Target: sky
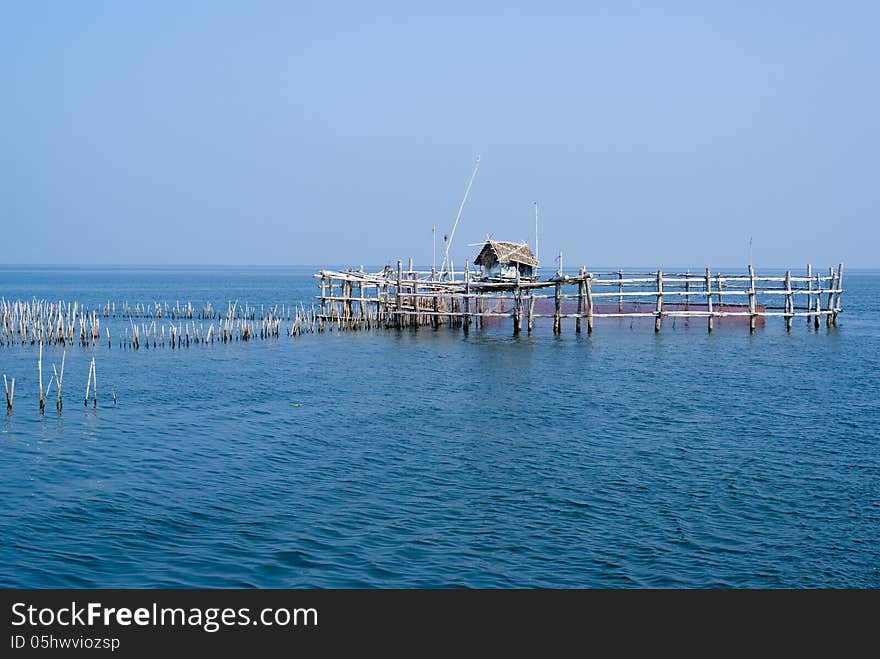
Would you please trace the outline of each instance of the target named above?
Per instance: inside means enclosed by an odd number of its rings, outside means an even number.
[[[567,266],[744,266],[751,257],[756,266],[879,267],[880,88],[878,84],[880,2],[506,2],[502,3],[176,2],[0,2],[0,263],[48,264],[380,265],[409,257],[430,266],[436,226],[438,263],[478,155],[481,163],[449,251],[457,266],[475,255],[485,237],[535,243],[534,201],[539,209],[539,259],[548,267],[561,251]]]

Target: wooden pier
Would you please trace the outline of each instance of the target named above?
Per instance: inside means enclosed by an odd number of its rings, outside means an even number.
[[[463,271],[450,270],[441,276],[436,271],[414,270],[410,258],[408,268],[398,259],[396,269],[387,266],[382,272],[368,273],[362,268],[342,271],[322,270],[314,275],[320,287],[317,329],[410,328],[448,326],[469,329],[473,323],[478,328],[491,319],[509,318],[515,334],[533,329],[536,319],[552,318],[554,333],[562,333],[564,320],[574,320],[574,330],[592,332],[598,319],[621,318],[652,318],[655,332],[659,332],[666,318],[704,319],[708,331],[712,332],[716,319],[746,319],[751,332],[768,317],[781,317],[790,331],[795,318],[801,317],[818,329],[823,318],[826,326],[836,326],[841,307],[843,264],[829,268],[826,275],[807,266],[803,274],[757,275],[751,265],[741,274],[714,272],[710,267],[701,272],[592,272],[583,267],[575,274],[563,274],[561,270],[544,280],[520,278],[485,279],[466,262]]]

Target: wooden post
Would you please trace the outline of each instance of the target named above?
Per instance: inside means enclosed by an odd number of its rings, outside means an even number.
[[[812,293],[812,267],[810,263],[807,266],[808,294],[807,297],[808,304],[807,305],[807,324],[809,325],[812,319],[811,316],[811,312],[813,308]]]
[[[15,378],[11,378],[11,388],[8,383],[5,373],[3,376],[5,393],[6,397],[7,407],[7,411],[11,414],[13,407]]]
[[[685,275],[685,306],[684,304],[685,311],[689,311],[690,293],[689,295],[690,289],[690,273],[688,269]]]
[[[59,374],[54,364],[53,365],[54,378],[56,382],[57,397],[56,408],[60,412],[63,407],[62,393],[63,377],[65,361],[66,351],[63,351],[62,356],[61,373]]]
[[[712,296],[711,277],[711,271],[708,266],[706,269],[706,288],[707,304],[708,318],[707,322],[708,328],[708,332],[711,333],[713,329],[713,323],[714,317]]]
[[[832,315],[833,307],[835,283],[835,275],[833,267],[829,267],[829,273],[828,288],[826,304],[826,309],[829,313],[825,315],[826,327],[830,327],[832,323]]]
[[[534,305],[535,299],[533,290],[531,290],[529,296],[528,321],[528,332],[531,333],[533,328],[534,314]]]
[[[749,325],[750,333],[754,333],[756,328],[756,303],[755,282],[753,264],[748,264],[748,270],[750,281],[750,286],[748,294],[749,314],[750,312],[749,321]]]
[[[381,309],[382,306],[381,301],[381,293],[382,289],[378,280],[377,280],[376,284],[375,299],[375,304],[376,308],[375,313],[375,318],[377,325],[381,325],[383,319],[383,315]]]
[[[791,279],[791,271],[787,270],[785,278],[786,298],[785,308],[786,316],[785,315],[786,331],[791,332],[794,309],[794,306]]]
[[[662,319],[663,289],[663,278],[662,271],[658,270],[656,275],[657,293],[654,328],[655,333],[660,331]]]
[[[585,279],[585,267],[582,265],[579,271],[578,288],[577,319],[576,317],[576,333],[581,333],[581,317],[584,312],[584,301]]]
[[[412,282],[411,290],[412,292],[413,308],[415,322],[414,327],[418,329],[420,322],[420,308],[418,294],[418,281],[416,277],[413,277]]]
[[[383,311],[383,317],[387,327],[390,323],[389,313],[390,301],[390,292],[391,286],[390,282],[386,280],[383,287],[384,294]]]
[[[817,272],[816,276],[816,280],[817,288],[815,298],[815,306],[814,325],[814,329],[818,330],[820,325],[821,305],[821,279],[819,274]]]
[[[336,301],[332,299],[334,296],[334,289],[333,278],[330,276],[328,276],[328,293],[330,298],[329,303],[330,314],[331,320],[334,316],[338,316],[337,309],[337,305]]]
[[[402,327],[402,260],[398,258],[397,267],[397,276],[396,299],[396,309],[395,318],[396,316],[395,324],[398,329]]]
[[[88,375],[87,378],[87,386],[85,395],[84,404],[86,406],[88,405],[88,401],[91,383],[92,378],[92,374],[93,362],[90,362]]]
[[[465,262],[465,289],[464,308],[463,329],[466,335],[468,333],[471,321],[470,312],[470,265],[468,259]]]
[[[431,320],[432,327],[436,329],[439,325],[439,289],[434,289],[434,296],[432,300],[432,308],[433,314]],[[435,282],[437,278],[436,275],[436,269],[432,266],[431,275],[431,281]]]
[[[516,284],[513,294],[514,298],[513,327],[514,336],[520,334],[521,330],[522,311],[521,282],[519,269],[517,265]]]
[[[561,280],[558,277],[555,285],[555,307],[553,325],[553,330],[555,334],[561,334]],[[556,276],[560,277],[560,275]]]
[[[445,318],[440,319],[441,322],[451,327],[454,323],[454,315],[446,315]],[[453,262],[450,258],[450,265],[449,276],[450,282],[455,282],[455,271]],[[451,293],[448,299],[448,311],[454,312],[454,299]],[[445,296],[441,306],[446,307],[447,298]]]
[[[42,415],[44,411],[45,405],[44,394],[43,390],[42,367],[42,354],[43,350],[42,341],[40,341],[39,344],[38,370],[39,380],[39,406],[40,414]]]
[[[619,279],[618,288],[619,295],[618,300],[618,313],[622,313],[623,309],[623,283],[622,285],[623,274],[622,269],[619,269],[617,275],[618,273],[618,281]]]
[[[587,276],[584,281],[584,284],[586,295],[587,330],[590,335],[593,331],[593,301],[591,289],[591,277]]]
[[[832,309],[832,323],[835,327],[837,324],[837,318],[838,314],[841,310],[840,305],[840,299],[842,292],[842,286],[843,266],[842,262],[838,265],[835,303]]]

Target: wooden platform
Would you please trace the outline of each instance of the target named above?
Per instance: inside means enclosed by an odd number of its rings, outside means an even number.
[[[591,272],[582,267],[576,275],[557,273],[543,280],[484,280],[467,264],[462,272],[449,271],[441,277],[434,271],[423,271],[403,268],[403,262],[398,259],[396,271],[389,268],[377,273],[364,273],[363,268],[342,271],[322,270],[313,276],[320,280],[320,309],[316,315],[319,324],[334,323],[338,328],[363,326],[408,327],[448,325],[465,329],[488,318],[511,318],[514,333],[532,330],[536,318],[551,317],[555,333],[561,332],[563,319],[574,319],[577,332],[585,321],[588,333],[593,331],[596,318],[654,318],[654,331],[660,331],[665,317],[705,318],[709,332],[718,318],[742,318],[753,332],[760,318],[782,317],[790,331],[794,317],[804,317],[818,327],[823,316],[827,325],[836,325],[841,308],[843,265],[829,268],[827,274],[815,273],[809,265],[803,275],[759,276],[751,265],[741,274],[713,273],[709,267],[703,272]],[[553,301],[552,313],[543,309],[547,300]]]

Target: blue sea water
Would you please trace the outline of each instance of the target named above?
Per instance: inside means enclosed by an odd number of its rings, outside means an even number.
[[[781,319],[771,319],[753,335],[736,322],[707,335],[704,323],[667,322],[656,336],[650,322],[597,321],[595,333],[577,335],[570,320],[557,338],[545,326],[515,338],[508,323],[483,330],[367,331],[171,349],[67,348],[64,412],[37,413],[37,346],[0,346],[0,372],[16,378],[15,412],[0,415],[0,587],[733,587],[880,588],[880,352],[880,272],[847,273],[840,327],[815,331],[799,318],[788,335]],[[316,290],[311,268],[0,267],[0,297],[77,300],[95,309],[111,302],[210,301],[219,309],[234,299],[252,306],[309,303]],[[97,409],[82,404],[89,361],[95,355],[100,399]],[[60,348],[47,347],[44,365],[60,364]]]

